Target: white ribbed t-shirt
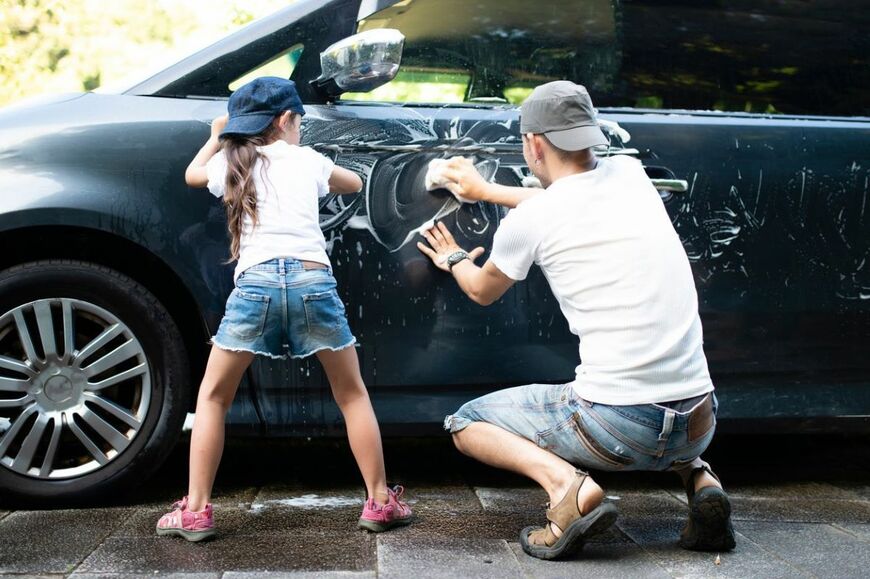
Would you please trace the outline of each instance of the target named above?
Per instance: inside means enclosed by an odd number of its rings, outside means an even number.
[[[571,332],[578,336],[581,363],[576,369],[575,392],[588,401],[614,405],[630,405],[672,401],[693,397],[713,390],[704,352],[696,289],[687,256],[657,192],[637,160],[623,155],[600,159],[594,170],[556,180],[546,191],[521,203],[506,216],[496,232],[490,261],[511,279],[524,280],[533,262],[540,266],[569,324]]]
[[[258,148],[259,152],[268,159],[264,169],[263,159],[258,160],[252,172],[257,193],[258,224],[255,228],[250,218],[246,216],[240,242],[240,255],[234,274],[234,280],[247,268],[272,259],[284,257],[318,262],[330,266],[325,239],[319,225],[319,198],[329,194],[329,181],[334,165],[331,160],[308,147],[301,147],[280,140]],[[225,190],[227,163],[224,152],[220,151],[207,162],[208,190],[217,197],[223,197]]]

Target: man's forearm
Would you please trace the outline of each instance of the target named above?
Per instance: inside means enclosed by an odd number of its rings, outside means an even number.
[[[482,274],[482,269],[476,265],[469,259],[465,259],[452,267],[451,272],[461,290],[473,301],[481,305],[489,305],[492,301],[487,301],[485,297],[480,294],[480,283],[478,283]]]
[[[495,183],[489,183],[484,193],[484,201],[508,207],[513,208],[525,200],[543,192],[544,189],[506,186]]]

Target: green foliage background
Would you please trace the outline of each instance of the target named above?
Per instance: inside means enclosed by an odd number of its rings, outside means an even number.
[[[0,106],[37,94],[92,90],[101,86],[121,84],[127,79],[141,78],[220,38],[240,26],[290,4],[290,0],[0,0]]]

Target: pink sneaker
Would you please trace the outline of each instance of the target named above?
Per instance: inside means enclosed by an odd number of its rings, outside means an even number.
[[[195,512],[188,510],[188,497],[185,496],[181,501],[176,501],[172,506],[173,510],[161,517],[156,526],[157,536],[169,536],[174,535],[182,537],[188,541],[197,542],[215,535],[213,519],[213,508],[209,502],[202,511]]]
[[[397,485],[392,488],[388,488],[388,502],[384,505],[378,505],[372,497],[366,501],[358,524],[360,528],[373,532],[382,532],[397,526],[409,524],[413,519],[413,513],[409,506],[401,500],[404,493],[404,487]]]

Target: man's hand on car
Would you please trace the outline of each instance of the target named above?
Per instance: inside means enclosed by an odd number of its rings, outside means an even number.
[[[466,251],[458,245],[450,232],[442,222],[438,222],[435,226],[422,232],[429,244],[428,246],[421,242],[417,242],[418,249],[430,258],[437,267],[444,271],[450,272],[451,269],[448,263],[448,257],[456,253]],[[484,247],[478,247],[467,253],[468,259],[472,262],[478,257],[484,253]]]

